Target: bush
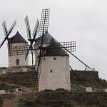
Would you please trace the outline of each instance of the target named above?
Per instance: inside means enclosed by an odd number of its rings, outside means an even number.
[[[68,90],[61,88],[59,88],[54,91],[59,91],[57,92],[61,91],[68,92]]]
[[[50,89],[46,89],[41,91],[39,92],[52,92],[54,91]]]

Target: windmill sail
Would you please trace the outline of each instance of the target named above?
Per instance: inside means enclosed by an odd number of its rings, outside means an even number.
[[[39,24],[39,20],[37,18],[36,24],[34,28],[34,30],[32,36],[33,34],[33,40],[36,38],[38,30]]]
[[[16,21],[14,21],[14,22],[11,26],[9,30],[7,35],[9,36],[13,29],[16,25]]]
[[[41,17],[40,21],[40,25],[39,29],[38,36],[42,36],[42,33],[46,33],[44,32],[48,31],[49,21],[50,9],[42,9]]]
[[[25,19],[26,28],[28,40],[32,39],[31,38],[31,33],[29,21],[28,16],[26,16]]]
[[[4,21],[2,25],[5,37],[7,36],[8,32],[7,33],[6,21]]]
[[[8,38],[9,36],[16,24],[16,21],[14,21],[14,22],[10,28],[8,32],[7,30],[6,23],[5,20],[2,25],[5,37],[1,44],[0,43],[0,48],[1,48],[7,39],[8,42]]]

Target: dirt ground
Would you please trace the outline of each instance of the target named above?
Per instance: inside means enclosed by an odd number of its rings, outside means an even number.
[[[3,100],[3,107],[18,107],[18,104],[16,103],[11,99],[6,98],[6,99]]]

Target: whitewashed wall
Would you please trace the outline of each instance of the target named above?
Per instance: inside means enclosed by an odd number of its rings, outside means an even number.
[[[26,53],[25,53],[21,55],[17,55],[9,56],[9,67],[17,66],[16,65],[16,59],[19,59],[20,61],[19,67],[20,66],[28,65],[28,56],[26,60],[25,61],[25,57]],[[22,46],[22,47],[28,44],[24,43],[13,43],[11,46],[12,49],[12,46]]]
[[[54,90],[59,88],[63,88],[69,90],[70,90],[70,77],[69,62],[69,57],[67,56],[46,56],[48,57],[43,57],[42,60],[41,73],[39,83],[39,91],[41,90],[50,89]],[[53,59],[56,58],[56,60]]]

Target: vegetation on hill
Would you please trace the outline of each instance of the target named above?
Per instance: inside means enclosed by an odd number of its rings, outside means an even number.
[[[2,107],[3,104],[3,100],[0,96],[0,107]]]
[[[66,90],[60,89],[58,89],[54,91],[52,90],[47,90],[36,93],[27,94],[23,94],[19,101],[20,102],[20,106],[18,107],[107,107],[107,93],[102,92],[88,93],[84,92],[86,91],[78,91],[74,92],[72,91],[70,92]],[[9,73],[2,75],[0,75],[0,81],[5,83],[0,83],[0,89],[5,89],[7,90],[11,88],[14,88],[14,86],[9,86],[4,82],[9,83],[16,84],[16,86],[19,85],[25,86],[30,88],[31,86],[32,88],[32,72],[28,71],[30,72],[23,72]],[[76,75],[75,77],[71,79],[71,87],[73,87],[72,83],[73,84],[75,84],[77,86],[81,86],[86,87],[85,85],[95,88],[99,88],[104,89],[102,88],[107,88],[107,84],[106,80],[99,79],[97,75],[95,76],[96,78],[91,79],[85,77],[87,75],[82,74],[82,75],[78,75],[79,77],[79,79]],[[83,76],[81,77],[79,76]]]
[[[23,107],[107,107],[107,93],[94,93],[78,92],[73,92],[58,90],[54,91],[46,90],[48,91],[43,91],[38,93],[34,93],[27,95],[23,95],[21,99],[19,101],[22,106],[23,104]]]
[[[32,72],[19,72],[15,73],[11,73],[5,74],[0,76],[0,81],[5,82],[12,83],[17,85],[21,85],[29,87],[32,87]]]
[[[73,84],[82,85],[86,87],[87,85],[87,87],[100,88],[107,88],[107,81],[103,79],[100,79],[97,71],[81,71],[75,70],[70,72],[71,82]]]
[[[13,90],[20,87],[16,85],[11,85],[4,83],[0,83],[0,90],[5,90],[10,92],[15,91]]]
[[[33,78],[34,74],[33,76],[32,72],[28,71],[30,72],[22,72],[10,73],[2,75],[0,75],[0,81],[5,82],[11,83],[19,85],[22,85],[28,87],[32,87]],[[86,79],[85,75],[82,75],[83,78],[85,77],[85,79],[79,79],[75,76],[75,78],[72,78],[74,76],[71,76],[72,79],[71,80],[71,84],[81,85],[84,86],[84,84],[89,87],[89,86],[95,88],[107,88],[107,84],[106,80],[104,80],[97,78],[93,80],[94,79],[87,79],[91,77],[87,77]],[[81,75],[78,75],[79,78],[81,78]],[[35,76],[36,78],[36,75]]]

